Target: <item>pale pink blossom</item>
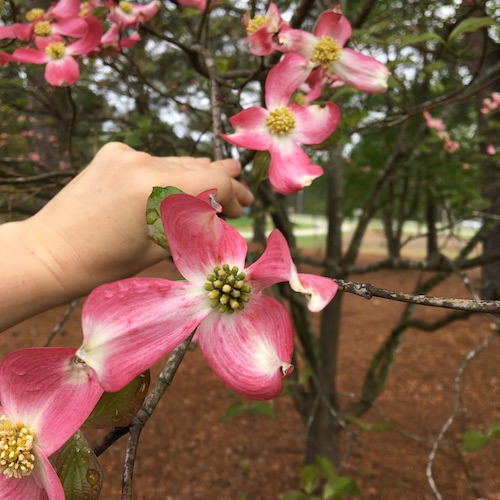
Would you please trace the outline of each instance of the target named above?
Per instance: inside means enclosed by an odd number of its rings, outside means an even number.
[[[496,153],[496,147],[492,144],[488,144],[486,147],[486,153],[489,155],[495,155]]]
[[[108,391],[116,391],[177,346],[196,329],[201,350],[209,365],[228,388],[245,397],[253,399],[269,399],[281,394],[284,378],[292,371],[293,331],[288,313],[279,301],[262,292],[276,282],[288,281],[293,289],[307,296],[310,310],[320,311],[334,296],[338,286],[331,280],[323,277],[298,273],[292,261],[285,239],[278,230],[272,231],[263,255],[249,267],[245,267],[247,244],[238,232],[216,214],[221,208],[207,202],[210,192],[206,192],[198,197],[182,194],[172,194],[162,202],[160,212],[174,262],[186,281],[173,281],[157,278],[132,278],[100,286],[89,295],[82,312],[84,341],[77,353],[78,357],[94,369],[103,388]]]
[[[199,11],[203,12],[206,6],[207,2],[207,0],[178,0],[178,3],[184,7],[192,7],[199,10]]]
[[[490,98],[485,98],[483,101],[482,107],[479,111],[483,114],[487,114],[495,110],[500,107],[500,93],[496,92],[493,92]]]
[[[449,139],[445,139],[444,145],[444,149],[449,153],[451,154],[455,152],[460,148],[460,144],[459,143],[448,138]]]
[[[78,80],[80,72],[78,63],[73,56],[80,55],[86,55],[95,50],[101,38],[102,32],[102,24],[95,18],[89,17],[84,20],[88,27],[87,32],[84,37],[67,45],[63,38],[58,35],[54,35],[47,38],[36,37],[35,42],[37,49],[24,48],[20,48],[14,51],[13,55],[16,60],[20,62],[26,62],[36,64],[46,64],[45,73],[46,80],[52,85],[56,86],[73,85]]]
[[[94,407],[103,391],[95,379],[95,375],[92,369],[76,360],[74,356],[75,350],[64,348],[36,348],[16,351],[6,356],[0,364],[0,498],[8,500],[29,499],[37,499],[64,500],[65,496],[61,483],[48,458],[56,451],[79,429]]]
[[[140,23],[144,23],[150,20],[159,10],[161,6],[161,2],[158,0],[153,0],[144,5],[131,3],[131,2],[122,0],[117,5],[113,2],[108,2],[110,9],[110,11],[107,17],[111,21],[121,26],[131,26],[135,27]]]
[[[247,10],[242,21],[248,35],[244,42],[249,48],[249,52],[258,56],[264,56],[272,53],[278,45],[278,41],[276,36],[287,23],[282,19],[278,8],[274,3],[270,3],[269,7],[265,15],[258,15],[252,18]]]
[[[441,118],[433,118],[428,111],[423,111],[423,115],[425,119],[427,127],[434,129],[440,132],[444,131],[444,126],[443,122]]]
[[[371,57],[344,47],[352,32],[351,26],[347,19],[337,7],[334,11],[326,11],[319,17],[314,34],[301,30],[283,26],[278,36],[279,43],[277,50],[287,53],[297,53],[308,59],[311,63],[311,68],[316,68],[322,73],[332,78],[340,80],[346,84],[361,91],[371,93],[381,93],[387,90],[387,83],[390,73],[384,64]]]
[[[319,165],[313,164],[299,144],[319,144],[329,137],[337,127],[340,120],[340,110],[336,104],[327,101],[324,106],[314,105],[302,106],[289,102],[293,92],[302,85],[310,72],[308,60],[296,54],[289,54],[269,72],[265,86],[265,97],[266,107],[250,107],[229,119],[235,130],[233,134],[222,134],[223,138],[235,146],[261,151],[269,151],[271,158],[269,170],[269,179],[274,188],[283,193],[288,194],[299,191],[324,172]]]
[[[114,49],[118,51],[127,48],[129,48],[136,44],[141,39],[139,34],[137,31],[133,31],[130,35],[124,36],[118,24],[112,24],[107,31],[102,37],[100,43],[100,47],[105,48],[109,48]]]

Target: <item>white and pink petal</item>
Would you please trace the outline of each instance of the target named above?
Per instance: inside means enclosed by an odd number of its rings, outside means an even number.
[[[246,280],[253,291],[259,292],[272,285],[277,283],[289,281],[290,271],[293,264],[289,248],[286,240],[282,234],[278,229],[274,229],[268,237],[266,248],[260,258],[245,270]]]
[[[33,427],[37,436],[37,445],[49,456],[55,451],[81,426],[92,410],[103,392],[92,369],[84,365],[75,365],[73,359],[76,349],[66,348],[30,348],[12,352],[3,359],[0,365],[0,399],[2,406],[14,420],[23,422],[27,427]]]
[[[268,150],[272,141],[272,137],[265,123],[269,115],[269,111],[261,107],[249,107],[228,119],[235,130],[233,134],[221,134],[222,137],[233,145],[254,150]]]
[[[349,49],[342,49],[340,59],[332,64],[332,69],[335,75],[348,85],[361,91],[369,93],[382,93],[386,91],[388,87],[388,80],[390,73],[386,66],[379,61],[371,57]]]
[[[60,59],[51,60],[47,63],[44,76],[48,83],[54,86],[67,86],[75,84],[78,80],[80,75],[79,63],[71,56],[66,56]]]
[[[286,194],[291,194],[298,191],[311,184],[313,180],[323,174],[323,169],[318,165],[312,163],[310,158],[302,149],[299,145],[288,137],[275,138],[274,143],[270,149],[271,159],[269,170],[269,179],[273,187],[280,192]]]
[[[209,365],[224,384],[231,390],[248,399],[265,400],[279,396],[283,387],[283,380],[293,369],[291,362],[293,350],[293,330],[288,313],[276,299],[259,294],[252,294],[250,300],[243,311],[237,311],[231,315],[215,311],[204,320],[198,330],[200,347]]]
[[[82,322],[84,342],[75,355],[94,369],[100,384],[108,392],[115,392],[167,354],[188,337],[211,310],[206,292],[201,285],[185,282],[177,282],[156,278],[132,278],[99,286],[91,293],[84,304],[82,315]]]
[[[298,29],[294,29],[287,26],[283,26],[278,36],[278,43],[277,50],[284,53],[288,53],[292,52],[300,55],[308,59],[312,59],[315,46],[319,40],[315,35],[306,31]]]
[[[199,283],[202,287],[208,275],[212,273],[214,268],[227,264],[231,267],[236,266],[241,270],[244,266],[247,250],[247,244],[243,237],[232,227],[218,216],[216,210],[205,200],[185,194],[175,194],[167,197],[161,204],[160,211],[166,235],[174,261],[179,271],[187,280]]]
[[[289,107],[293,110],[296,120],[296,127],[292,132],[291,137],[298,142],[306,145],[313,144],[319,144],[328,138],[336,129],[340,121],[341,115],[339,107],[334,103],[330,102],[326,102],[322,105],[318,105],[300,106],[292,103]]]
[[[268,110],[281,106],[287,106],[292,95],[307,79],[312,71],[313,67],[307,59],[297,54],[287,54],[284,59],[270,70],[265,83],[265,99]]]
[[[352,29],[350,23],[344,15],[340,13],[329,11],[325,11],[319,18],[315,30],[315,35],[319,38],[325,36],[329,36],[337,41],[341,47],[343,47],[352,34]]]

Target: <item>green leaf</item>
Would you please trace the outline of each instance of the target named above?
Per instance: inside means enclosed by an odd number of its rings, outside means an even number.
[[[228,408],[223,418],[223,420],[228,420],[244,412],[247,408],[245,404],[243,403],[235,403]]]
[[[488,437],[500,437],[500,420],[496,420],[491,424],[490,425],[487,432]]]
[[[260,183],[267,178],[268,172],[269,167],[271,159],[269,151],[259,151],[254,155],[252,174],[253,174],[253,178],[256,184]]]
[[[354,496],[359,496],[359,491],[355,482],[353,479],[347,476],[337,476],[333,482],[329,482],[324,489],[323,500],[331,500],[342,499]]]
[[[349,126],[350,127],[356,126],[360,121],[368,116],[368,111],[365,109],[359,109],[343,116],[342,118],[344,121],[345,125]]]
[[[165,198],[171,194],[182,193],[182,191],[174,187],[170,186],[168,187],[154,187],[151,194],[148,199],[146,210],[146,220],[148,228],[148,235],[154,242],[169,252],[170,250],[163,226],[160,214],[160,205]]]
[[[443,44],[445,44],[444,40],[438,35],[436,33],[426,32],[427,33],[413,34],[409,34],[402,37],[399,47],[402,48],[411,45],[415,45],[419,44],[424,43],[431,40],[437,41]]]
[[[489,437],[480,431],[476,429],[470,429],[464,432],[462,442],[462,450],[467,451],[472,451],[477,450],[485,446],[489,441]]]
[[[320,467],[316,464],[308,464],[301,469],[299,480],[300,478],[300,484],[303,490],[308,494],[313,493],[315,489],[319,486],[321,477],[321,471]]]
[[[310,499],[310,497],[302,492],[296,491],[290,491],[280,496],[280,500],[306,500]]]
[[[490,26],[497,24],[496,21],[489,17],[472,17],[466,19],[460,23],[453,29],[448,38],[448,42],[450,43],[456,40],[459,35],[463,33],[469,33],[474,32],[482,28]]]
[[[147,370],[133,380],[121,390],[113,393],[104,393],[99,400],[96,406],[87,419],[84,425],[88,427],[98,428],[117,427],[124,427],[130,424],[131,421],[141,406],[148,392],[150,381],[150,372]]]
[[[374,432],[386,432],[391,430],[395,427],[389,422],[387,422],[382,420],[380,421],[372,422],[364,425],[364,430]]]
[[[133,148],[138,148],[143,147],[144,143],[141,131],[139,130],[134,130],[132,131],[128,131],[123,134],[123,139],[124,143]]]
[[[269,402],[255,402],[249,407],[249,411],[254,414],[257,414],[265,416],[271,418],[275,418],[275,413],[274,406]]]
[[[308,366],[302,370],[299,375],[298,379],[298,383],[301,384],[305,382],[312,376],[313,372],[312,367],[310,366]]]
[[[320,456],[316,457],[316,461],[321,471],[323,476],[330,482],[334,481],[337,478],[336,471],[334,464],[326,457]]]
[[[87,441],[81,432],[77,431],[58,451],[51,459],[55,469],[61,481],[65,494],[65,500],[98,500],[102,485],[102,470],[98,461]]]

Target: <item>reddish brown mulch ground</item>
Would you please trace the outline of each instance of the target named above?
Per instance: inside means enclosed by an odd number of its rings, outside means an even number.
[[[198,349],[191,349],[181,366],[175,380],[142,434],[134,476],[135,500],[169,499],[278,499],[279,495],[298,486],[298,476],[302,465],[305,442],[304,427],[288,395],[273,401],[276,419],[245,413],[225,422],[222,417],[234,400],[207,367]],[[359,438],[342,473],[355,477],[363,499],[433,499],[425,476],[426,462],[434,439],[452,411],[453,399],[453,379],[466,354],[491,333],[490,319],[479,315],[431,333],[409,330],[404,339],[384,393],[376,404],[401,433],[394,430],[380,433],[355,431]],[[357,393],[371,357],[396,321],[404,306],[379,299],[366,300],[346,294],[344,298],[340,353],[339,390],[345,393]],[[459,454],[456,447],[446,444],[440,447],[435,464],[435,479],[444,499],[482,499],[496,500],[500,499],[500,439],[496,439],[482,450]],[[471,427],[482,429],[500,416],[500,339],[498,339],[466,369],[462,382],[463,409],[445,438],[448,443],[458,443],[462,432]],[[59,322],[66,307],[61,307],[29,320],[0,335],[0,357],[17,348],[42,345],[54,326]],[[123,438],[101,456],[100,461],[105,472],[105,481],[101,498],[111,500],[120,498],[121,472],[126,442]],[[357,278],[391,289],[411,291],[418,274],[385,271]],[[71,317],[62,333],[56,339],[54,345],[78,347],[81,334],[78,309]],[[468,297],[457,279],[450,279],[435,292],[443,296]],[[428,320],[439,318],[443,311],[423,307],[418,310],[418,317]],[[154,268],[154,273],[168,277],[172,271],[168,264]],[[364,420],[377,421],[381,417],[373,410]],[[159,364],[152,369],[155,376],[161,368]]]

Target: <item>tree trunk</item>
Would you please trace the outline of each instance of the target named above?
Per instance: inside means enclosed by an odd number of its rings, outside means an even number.
[[[338,346],[340,330],[341,302],[342,296],[340,292],[324,310],[322,315],[319,345],[319,364],[308,400],[306,463],[313,463],[317,456],[322,456],[337,464],[339,454],[339,440],[341,427],[337,415],[338,406],[335,395]],[[343,277],[340,265],[342,254],[342,234],[341,230],[343,215],[343,163],[340,146],[331,150],[330,162],[327,169],[328,195],[328,212],[329,228],[327,238],[327,265],[324,275],[330,277]]]

